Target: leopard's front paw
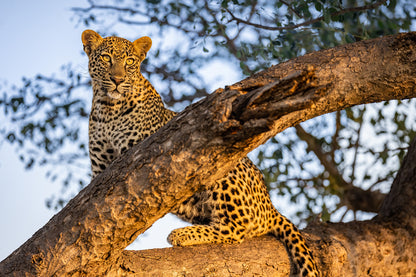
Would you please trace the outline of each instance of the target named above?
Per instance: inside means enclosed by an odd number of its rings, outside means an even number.
[[[200,225],[193,225],[195,226],[190,226],[173,230],[169,235],[167,239],[170,244],[174,246],[187,246],[200,244],[213,243],[222,243],[222,238],[219,234],[214,228],[210,226]]]
[[[181,246],[192,245],[192,238],[190,234],[185,230],[184,229],[186,228],[179,228],[181,229],[176,229],[171,232],[168,237],[167,240],[171,245],[176,246]]]

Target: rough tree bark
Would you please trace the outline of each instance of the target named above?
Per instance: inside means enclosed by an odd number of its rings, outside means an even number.
[[[107,170],[98,176],[30,239],[0,263],[0,273],[9,276],[62,276],[143,275],[150,274],[167,276],[178,275],[250,275],[286,276],[290,269],[284,247],[272,238],[259,238],[237,245],[205,245],[187,248],[140,251],[122,251],[125,247],[177,204],[208,183],[224,175],[237,160],[278,132],[313,117],[355,105],[386,100],[416,97],[416,33],[408,33],[351,44],[306,55],[271,68],[224,89],[219,89],[205,99],[187,108],[163,128],[112,163]],[[305,233],[324,274],[328,276],[375,276],[416,274],[415,248],[416,168],[410,161],[416,154],[414,144],[411,151],[392,187],[377,218],[370,221],[341,224],[314,223]],[[204,255],[201,263],[196,264],[199,255]]]

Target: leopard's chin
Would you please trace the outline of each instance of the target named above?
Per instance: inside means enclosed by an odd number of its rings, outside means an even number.
[[[107,95],[111,98],[116,100],[120,99],[123,95],[123,93],[122,93],[117,90],[113,90],[111,91],[107,91]]]

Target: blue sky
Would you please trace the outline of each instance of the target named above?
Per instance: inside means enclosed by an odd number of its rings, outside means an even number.
[[[25,0],[15,0],[3,3],[0,12],[0,29],[1,45],[0,58],[1,62],[0,71],[0,81],[7,80],[9,84],[18,83],[22,76],[32,77],[37,73],[48,75],[58,71],[61,65],[70,62],[80,65],[79,70],[86,73],[87,63],[86,55],[82,55],[81,34],[84,28],[83,26],[76,27],[76,22],[72,18],[70,7],[77,5],[83,5],[87,1]],[[53,194],[60,193],[61,183],[54,184],[45,178],[45,171],[38,167],[30,171],[25,171],[14,150],[6,143],[0,141],[0,222],[2,222],[0,230],[0,260],[4,259],[28,239],[53,216],[54,211],[47,209],[44,201]],[[163,219],[159,221],[135,243],[131,247],[138,249],[168,246],[166,238],[171,229],[186,225],[169,215]],[[4,115],[0,114],[0,122]]]

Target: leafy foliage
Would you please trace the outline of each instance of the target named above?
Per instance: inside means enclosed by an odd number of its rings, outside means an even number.
[[[312,1],[192,0],[88,0],[85,7],[74,7],[73,12],[80,23],[105,35],[119,34],[134,41],[141,34],[153,37],[154,45],[142,68],[161,94],[167,104],[177,110],[206,95],[218,86],[225,85],[277,63],[314,51],[352,42],[410,30],[414,24],[416,4],[410,0],[387,1],[317,0]],[[278,135],[267,144],[253,153],[264,173],[271,190],[295,203],[296,221],[301,221],[320,213],[324,220],[343,220],[348,211],[374,211],[377,207],[358,207],[348,196],[354,187],[372,193],[386,193],[415,129],[415,120],[410,117],[415,108],[415,101],[403,101],[356,107],[314,119]],[[0,103],[10,122],[0,130],[4,139],[15,145],[27,167],[50,166],[50,177],[59,176],[64,182],[84,185],[89,178],[85,168],[88,163],[86,145],[86,128],[90,97],[86,97],[89,83],[70,66],[64,66],[60,77],[39,75],[31,79],[24,78],[21,85],[10,89],[13,93],[6,93]],[[49,203],[54,206],[64,202],[62,197]],[[66,170],[58,170],[58,165]]]
[[[89,170],[87,136],[88,103],[81,93],[90,86],[89,81],[82,79],[80,74],[74,72],[70,64],[61,67],[61,76],[55,76],[47,77],[40,74],[31,79],[23,77],[21,85],[10,88],[13,93],[8,92],[3,94],[0,104],[6,117],[7,121],[0,129],[0,133],[7,142],[16,145],[16,150],[26,169],[30,169],[36,166],[44,166],[48,168],[47,175],[52,181],[61,182],[64,186],[63,193],[69,196],[85,185],[88,180]],[[48,200],[47,205],[56,207],[61,206],[65,203],[64,199],[60,198],[56,201]],[[67,191],[75,181],[80,187]]]

